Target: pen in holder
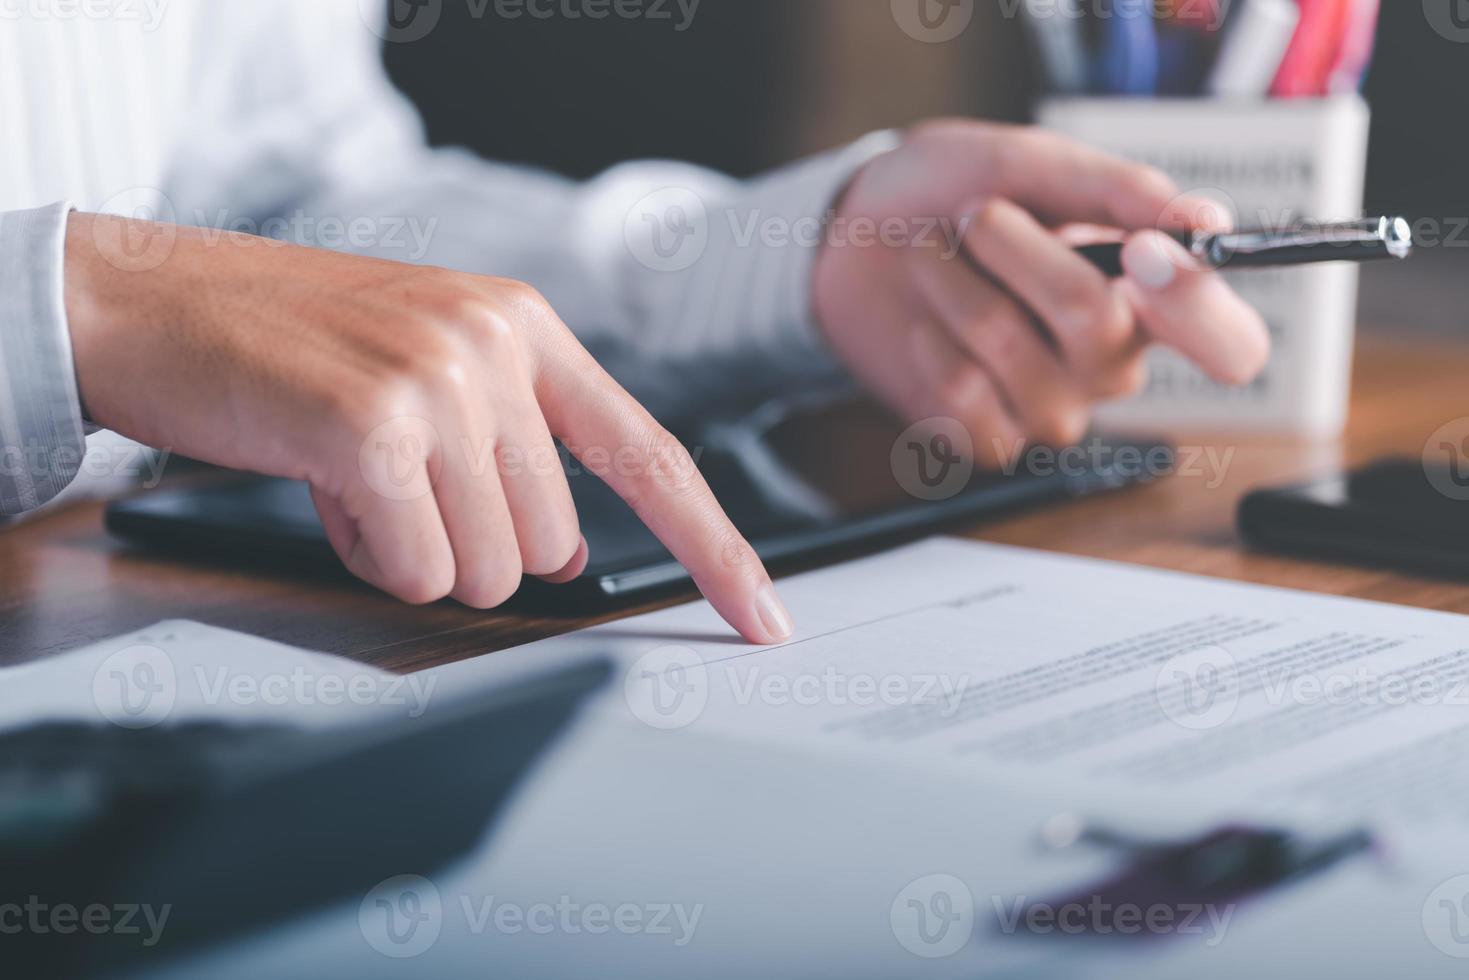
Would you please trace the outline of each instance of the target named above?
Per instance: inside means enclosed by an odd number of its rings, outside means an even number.
[[[1364,101],[1355,94],[1316,99],[1248,100],[1210,99],[1065,98],[1044,102],[1038,115],[1041,125],[1115,154],[1163,169],[1185,190],[1220,201],[1240,227],[1284,229],[1303,223],[1361,216],[1371,113]],[[1248,388],[1234,389],[1214,383],[1176,353],[1162,349],[1150,355],[1151,381],[1139,397],[1102,407],[1098,421],[1112,430],[1180,431],[1219,428],[1311,437],[1335,437],[1343,430],[1348,413],[1359,274],[1354,263],[1340,262],[1310,267],[1236,270],[1224,273],[1236,290],[1262,314],[1270,328],[1275,351],[1263,376]]]

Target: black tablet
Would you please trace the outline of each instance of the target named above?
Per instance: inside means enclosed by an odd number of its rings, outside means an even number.
[[[1158,441],[1095,437],[1068,450],[1032,449],[997,474],[953,461],[951,444],[938,437],[886,431],[884,422],[848,420],[845,427],[834,422],[815,429],[772,432],[757,445],[701,445],[694,451],[701,470],[732,519],[769,566],[847,555],[1031,507],[1147,482],[1173,470],[1173,451]],[[159,490],[112,504],[106,523],[112,533],[140,545],[225,557],[334,561],[305,485],[277,480],[244,477],[207,489]],[[553,592],[560,607],[634,597],[687,584],[687,574],[628,508],[602,481],[567,458],[568,477],[590,552],[590,563],[580,580]],[[529,578],[520,599],[551,595],[550,588]]]

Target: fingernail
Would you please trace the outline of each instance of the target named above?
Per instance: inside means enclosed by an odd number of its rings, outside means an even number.
[[[766,584],[760,588],[756,598],[756,609],[760,620],[770,635],[778,642],[784,642],[794,634],[794,623],[788,611],[779,598],[772,584]]]
[[[1124,264],[1128,277],[1145,289],[1159,291],[1171,286],[1176,278],[1178,266],[1166,249],[1172,241],[1162,234],[1148,234],[1134,239],[1124,250]]]

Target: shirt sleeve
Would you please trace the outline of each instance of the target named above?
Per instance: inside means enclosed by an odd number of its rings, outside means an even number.
[[[387,78],[380,61],[381,26],[362,19],[373,6],[349,0],[324,0],[309,4],[256,3],[260,26],[236,25],[211,50],[249,50],[225,99],[195,115],[206,128],[186,139],[168,194],[180,220],[383,257],[523,280],[539,289],[587,347],[658,414],[675,413],[691,401],[758,400],[798,380],[839,373],[819,335],[810,297],[811,272],[829,210],[858,168],[898,143],[895,134],[879,133],[850,146],[747,182],[681,163],[654,161],[621,165],[585,184],[537,170],[487,161],[459,149],[429,150],[417,114]],[[260,43],[240,43],[256,32]]]
[[[0,517],[12,517],[31,511],[55,498],[78,474],[85,449],[85,437],[65,310],[63,268],[65,230],[71,206],[64,202],[37,209],[0,213],[0,437],[5,457],[0,462]]]

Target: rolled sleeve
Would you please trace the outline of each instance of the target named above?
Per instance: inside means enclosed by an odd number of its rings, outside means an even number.
[[[691,286],[699,296],[723,295],[726,302],[703,307],[714,315],[708,329],[717,336],[744,336],[773,366],[789,365],[793,374],[833,365],[815,316],[812,289],[814,268],[832,209],[853,175],[873,158],[898,147],[898,134],[882,131],[842,149],[810,159],[751,182],[712,227],[710,245]]]
[[[594,294],[618,299],[615,333],[650,361],[691,363],[710,359],[759,364],[767,380],[806,375],[835,367],[815,319],[812,300],[812,275],[831,213],[841,193],[862,165],[899,145],[897,133],[884,132],[749,181],[740,181],[688,165],[648,162],[623,165],[599,177],[583,191],[574,238],[584,257]],[[587,310],[580,322],[596,321],[595,313]]]
[[[63,268],[65,233],[71,205],[63,201],[43,208],[0,213],[0,439],[5,454],[0,461],[0,516],[15,516],[39,507],[58,495],[78,474],[85,449],[85,437],[65,309]]]

